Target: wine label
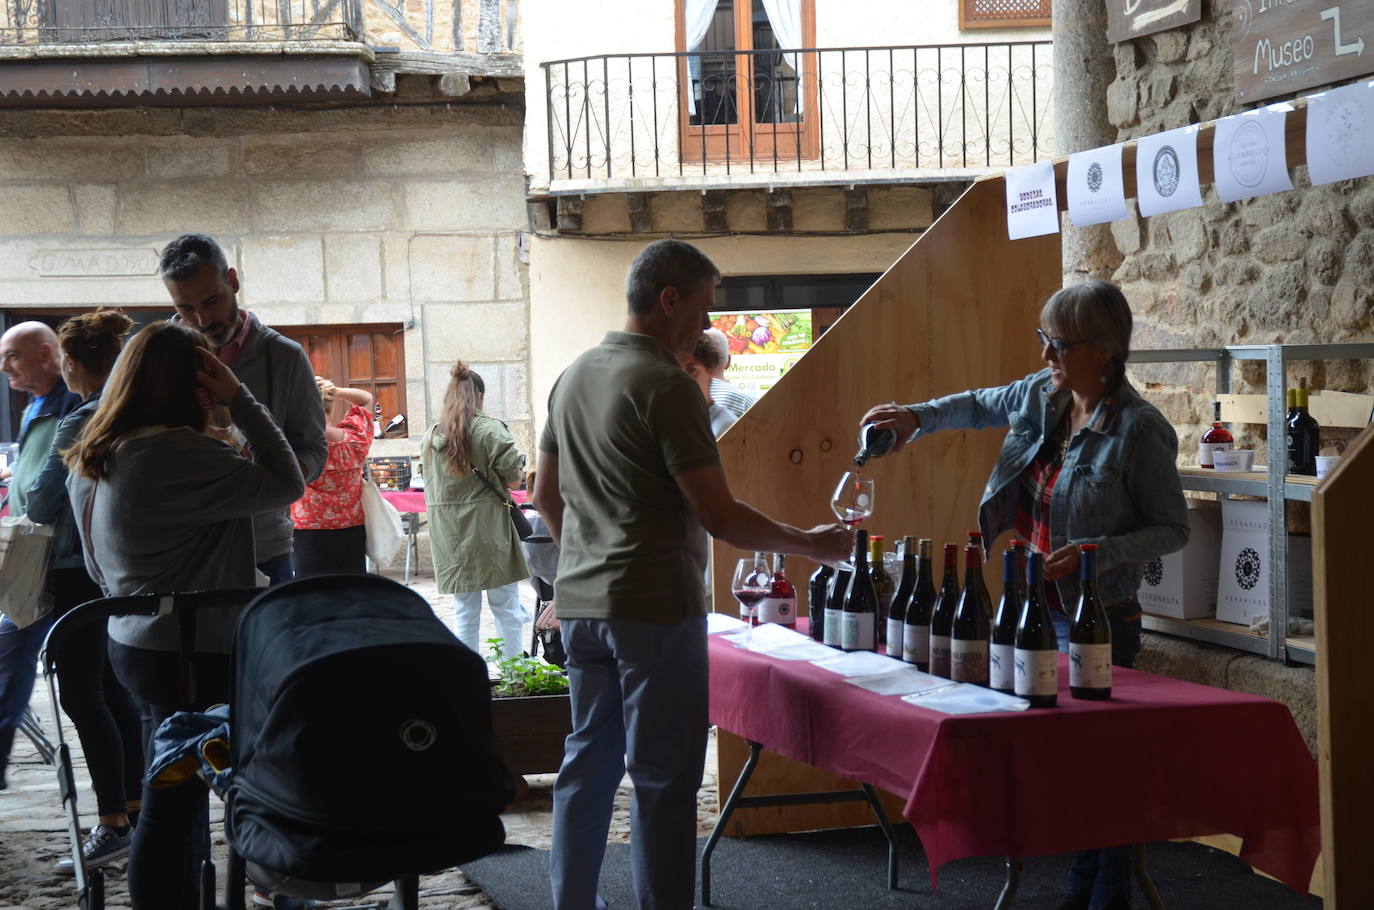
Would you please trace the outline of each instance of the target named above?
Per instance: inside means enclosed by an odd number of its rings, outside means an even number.
[[[826,609],[824,616],[824,623],[823,644],[838,648],[842,646],[843,623],[842,618],[844,613],[835,609]]]
[[[950,673],[950,637],[931,634],[929,638],[929,653],[930,659],[929,672],[934,675],[949,679]]]
[[[763,623],[774,623],[786,626],[794,626],[796,621],[796,598],[765,598],[758,603],[758,622]]]
[[[928,625],[904,624],[902,656],[905,662],[915,664],[924,664],[930,661],[930,638]]]
[[[1014,645],[990,644],[989,671],[989,688],[1014,691]]]
[[[988,681],[989,659],[988,640],[968,640],[952,638],[950,645],[951,681],[986,685]]]
[[[1219,442],[1215,443],[1199,443],[1199,465],[1202,467],[1215,467],[1214,462],[1213,453],[1217,451],[1230,451],[1233,447],[1233,443],[1229,442]]]
[[[1058,694],[1058,652],[1054,650],[1028,650],[1019,648],[1014,650],[1013,660],[1014,668],[1014,691],[1017,696],[1040,696]]]
[[[887,624],[886,649],[887,656],[899,659],[903,658],[904,638],[904,624],[902,620],[889,618]]]
[[[1111,687],[1111,644],[1083,644],[1071,643],[1069,651],[1070,659],[1070,685],[1075,688],[1105,689]]]
[[[841,648],[847,651],[865,650],[874,650],[876,643],[874,635],[874,618],[871,613],[843,612]]]

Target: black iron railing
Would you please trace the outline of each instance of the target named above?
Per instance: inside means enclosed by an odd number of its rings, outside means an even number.
[[[363,33],[361,0],[0,0],[0,46],[55,44],[81,44],[141,40],[243,42],[360,40]]]
[[[1048,41],[1021,43],[612,55],[543,62],[547,91],[548,160],[550,181],[684,176],[692,174],[824,170],[901,170],[1003,168],[1048,157],[1052,152],[1052,57]]]

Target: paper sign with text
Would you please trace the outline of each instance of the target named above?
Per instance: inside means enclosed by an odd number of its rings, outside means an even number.
[[[1215,128],[1213,154],[1214,158],[1214,184],[1221,201],[1229,202],[1293,189],[1287,166],[1285,143],[1286,117],[1292,106],[1284,103],[1218,120]]]
[[[1309,100],[1306,139],[1306,151],[1310,179],[1313,186],[1374,174],[1374,82],[1354,84],[1311,96]]]
[[[1053,163],[1049,161],[1010,169],[1005,174],[1008,230],[1010,239],[1021,239],[1055,233],[1059,231],[1059,221],[1055,175]]]
[[[1123,219],[1128,213],[1124,193],[1122,170],[1122,146],[1118,144],[1084,151],[1071,155],[1068,162],[1066,188],[1070,216],[1074,225],[1083,226]]]
[[[1136,173],[1138,207],[1142,215],[1151,216],[1202,205],[1197,162],[1197,126],[1193,125],[1141,138],[1137,143]]]

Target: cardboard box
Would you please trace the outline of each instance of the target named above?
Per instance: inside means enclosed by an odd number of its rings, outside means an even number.
[[[1267,502],[1226,500],[1222,504],[1222,541],[1218,567],[1219,583],[1216,619],[1249,626],[1254,617],[1268,614],[1270,609],[1269,586],[1270,561],[1269,554],[1269,512]],[[1313,612],[1312,593],[1312,558],[1310,537],[1290,535],[1287,564],[1289,615],[1311,617]]]
[[[1190,533],[1188,544],[1181,550],[1147,562],[1138,595],[1142,608],[1148,613],[1180,619],[1191,619],[1213,616],[1216,610],[1218,585],[1217,569],[1221,539],[1221,511],[1215,502],[1190,500],[1188,510]]]

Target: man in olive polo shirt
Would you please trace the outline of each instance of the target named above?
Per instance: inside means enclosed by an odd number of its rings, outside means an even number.
[[[742,549],[789,553],[833,563],[847,557],[852,537],[840,524],[804,530],[775,522],[733,497],[720,462],[703,396],[675,359],[691,351],[706,322],[720,272],[698,249],[677,240],[660,240],[644,248],[630,267],[626,287],[629,309],[624,331],[611,333],[563,372],[550,395],[548,422],[542,434],[534,500],[561,549],[555,601],[569,658],[573,723],[555,790],[551,879],[558,910],[592,910],[605,904],[595,895],[615,793],[627,767],[634,785],[631,846],[637,902],[640,908],[691,908],[695,897],[696,794],[701,782],[707,731],[707,666],[703,585],[707,532]]]

